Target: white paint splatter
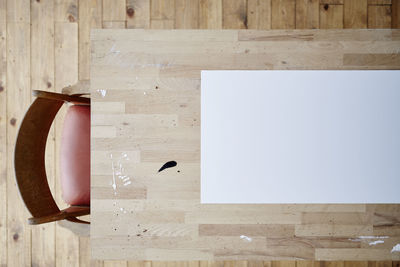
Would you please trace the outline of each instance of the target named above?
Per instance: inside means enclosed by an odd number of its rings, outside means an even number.
[[[382,240],[377,240],[375,241],[369,242],[370,247],[371,246],[375,246],[375,245],[384,243],[384,241]]]
[[[103,98],[106,96],[107,92],[107,90],[103,89],[98,89],[97,91],[102,97]]]
[[[363,242],[367,242],[368,240],[375,239],[386,239],[390,237],[388,236],[358,236],[357,238],[349,239],[348,239],[349,241],[360,242],[360,241]],[[370,243],[370,244],[374,242],[375,241],[372,241],[368,243]],[[382,242],[384,242],[383,240]],[[373,245],[375,245],[374,243]]]
[[[109,157],[111,161],[112,175],[112,180],[110,181],[110,185],[112,186],[114,194],[114,207],[117,209],[114,211],[114,215],[118,216],[118,213],[121,212],[125,214],[129,212],[124,208],[119,205],[118,202],[117,196],[118,190],[121,186],[127,186],[131,184],[132,182],[130,176],[126,175],[125,172],[123,163],[129,161],[128,153],[122,152],[118,154],[114,153],[115,154],[111,153],[110,152]]]
[[[245,241],[250,242],[252,242],[252,238],[249,237],[244,235],[241,235],[240,238]]]
[[[115,45],[116,46],[114,43],[110,50],[110,53],[119,54],[120,52],[120,51],[115,49]]]
[[[400,252],[400,243],[396,245],[395,245],[391,251],[391,253],[398,252]]]
[[[112,186],[115,194],[116,188],[116,184],[115,173],[114,169],[115,170],[114,166],[114,162],[112,162],[113,177],[112,184]]]
[[[390,237],[388,236],[360,236],[357,238],[364,239],[386,239]]]
[[[170,63],[151,63],[147,64],[133,63],[124,62],[125,60],[126,59],[122,59],[118,62],[120,66],[126,67],[132,69],[137,69],[152,68],[157,67],[155,68],[164,69],[174,65]]]

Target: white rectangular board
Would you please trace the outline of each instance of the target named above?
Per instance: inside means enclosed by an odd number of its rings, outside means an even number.
[[[400,203],[400,71],[202,71],[201,76],[201,203]]]

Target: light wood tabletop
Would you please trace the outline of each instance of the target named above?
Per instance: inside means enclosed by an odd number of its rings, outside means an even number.
[[[338,260],[399,260],[400,254],[395,247],[400,246],[400,205],[331,204],[305,205],[224,205],[200,204],[200,71],[214,69],[262,70],[267,69],[400,69],[400,30],[286,30],[264,31],[214,30],[172,30],[168,31],[150,30],[92,30],[91,86],[92,108],[91,148],[92,152],[91,240],[92,256],[97,259],[168,260],[272,260],[295,259]],[[168,161],[177,161],[177,166],[158,172],[159,168]]]

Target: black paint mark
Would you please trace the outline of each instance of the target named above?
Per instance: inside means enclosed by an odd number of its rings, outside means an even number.
[[[175,161],[170,161],[166,163],[157,171],[160,172],[164,170],[164,169],[173,167],[177,166],[177,162]]]
[[[324,7],[325,10],[328,10],[329,8],[329,4],[325,4]]]

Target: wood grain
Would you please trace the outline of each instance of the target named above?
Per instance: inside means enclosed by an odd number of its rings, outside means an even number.
[[[178,29],[195,29],[199,28],[199,0],[175,0],[175,28]]]
[[[150,9],[150,28],[155,29],[173,29],[175,26],[175,0],[151,0]]]
[[[315,29],[319,28],[319,0],[296,0],[296,29]]]
[[[79,80],[89,80],[90,76],[90,29],[102,28],[102,0],[81,0],[79,3],[79,39]]]
[[[124,22],[126,19],[126,0],[103,0],[103,21],[110,22],[116,21],[120,21]]]
[[[272,0],[272,21],[271,28],[274,29],[294,29],[295,27],[296,21],[295,17],[296,7],[296,0]]]
[[[367,28],[367,0],[347,0],[345,1],[344,2],[344,28]]]
[[[248,29],[258,29],[262,30],[271,29],[271,0],[248,0],[247,9],[247,19]]]
[[[37,85],[46,90],[60,90],[62,85],[72,83],[66,77],[78,70],[80,80],[88,80],[90,73],[89,62],[90,58],[89,43],[90,29],[106,27],[149,28],[152,19],[154,28],[175,28],[175,1],[127,0],[126,7],[119,5],[119,13],[122,18],[125,11],[125,19],[118,21],[103,21],[103,0],[58,0],[54,1],[0,0],[0,198],[0,266],[30,266],[40,262],[51,262],[51,259],[57,259],[58,266],[72,262],[76,266],[103,266],[103,261],[88,260],[90,242],[84,238],[79,238],[79,247],[75,238],[67,250],[51,248],[51,241],[44,237],[52,234],[35,228],[32,233],[25,224],[28,215],[14,186],[14,172],[12,164],[12,152],[16,131],[27,106],[31,101],[30,93]],[[272,18],[281,17],[272,13],[270,0],[247,0],[247,24],[250,29],[271,29]],[[223,9],[222,0],[199,0],[198,26],[202,29],[221,29],[223,24]],[[320,0],[320,28],[341,28],[343,24],[343,0]],[[400,228],[394,224],[397,217],[390,216],[393,210],[375,209],[367,211],[378,214],[373,217],[374,226],[373,235],[400,234]],[[310,39],[310,35],[305,34],[288,37],[278,33],[273,36],[240,33],[242,40],[270,40],[276,42]],[[352,64],[360,60],[376,64],[378,69],[386,62],[396,66],[396,58],[376,55],[369,57],[363,56],[359,59],[349,55],[345,57],[350,68],[358,68]],[[170,91],[175,88],[199,86],[198,81],[189,79],[179,80],[175,78],[167,79],[157,79],[158,87]],[[320,212],[326,209],[332,212],[364,212],[359,206],[322,206],[313,212]],[[399,35],[382,34],[375,40],[378,44],[363,46],[379,53],[386,53],[384,48],[380,49],[380,41],[399,40]],[[150,8],[161,4],[166,1],[168,6],[160,8],[173,10],[173,14],[166,20],[150,12]],[[278,238],[270,240],[270,244],[281,244],[285,242],[318,244],[313,238]],[[400,28],[400,0],[392,0],[392,28]],[[164,199],[174,194],[174,188],[163,189],[160,185],[149,192],[149,196]],[[175,262],[163,263],[166,265],[205,266],[222,267],[224,262],[203,261],[197,264],[189,262],[179,263]],[[319,241],[321,245],[349,246],[355,242],[340,239]],[[78,34],[63,33],[66,27],[59,27],[58,22],[69,23],[78,23]],[[194,121],[194,116],[181,117],[181,124],[189,128],[199,125],[199,120]],[[179,197],[186,198],[195,195],[193,184],[185,183],[185,191]],[[161,156],[168,158],[168,153],[162,153],[158,156],[153,150],[144,152],[144,159],[153,160]],[[60,232],[56,226],[57,242],[67,244],[71,235]],[[328,16],[333,9],[335,15],[322,22],[323,15],[321,7],[324,4],[330,4]],[[350,41],[353,36],[344,33],[331,35],[329,39]],[[271,266],[271,261],[248,261],[247,266]],[[128,262],[128,266],[152,267],[152,262]],[[390,4],[388,0],[369,0],[368,5],[385,5]],[[131,161],[140,162],[140,154],[136,150],[131,157]],[[325,262],[323,266],[343,266],[343,262]],[[370,34],[364,33],[357,36],[362,41],[373,37]],[[199,33],[190,37],[199,40],[207,40],[207,37]],[[115,16],[113,8],[106,9],[106,18]],[[373,266],[387,266],[390,262],[372,262]],[[232,40],[224,33],[218,33],[219,39]],[[108,112],[117,112],[119,107],[110,106]],[[398,46],[392,46],[387,51],[398,52]],[[140,110],[150,113],[152,109],[141,106]],[[54,161],[58,162],[58,147],[56,146]],[[59,142],[59,130],[55,135],[55,145]],[[52,56],[51,38],[58,41],[52,44],[55,55]],[[186,20],[195,25],[195,20],[186,16]],[[196,14],[195,10],[184,10],[188,14]],[[78,57],[75,46],[70,43],[78,42]],[[63,109],[57,119],[62,123]],[[160,166],[156,163],[148,168],[152,169]],[[67,261],[67,257],[79,257],[80,258]],[[147,83],[139,80],[137,84],[141,86]],[[169,105],[165,104],[161,110],[167,110]],[[136,119],[136,123],[142,123],[144,119]],[[393,262],[393,266],[399,265],[399,261]],[[48,82],[52,83],[50,88],[46,88]],[[141,111],[131,107],[132,112]],[[56,189],[59,185],[55,175]],[[269,63],[258,60],[259,64]],[[189,28],[189,24],[179,26]],[[282,235],[287,232],[276,231]],[[299,52],[306,48],[299,47]],[[55,8],[52,13],[50,5]],[[108,96],[113,96],[108,90]],[[318,39],[317,33],[313,38]],[[183,181],[177,177],[176,181]],[[356,48],[352,53],[357,53]]]
[[[320,4],[323,5],[328,4],[339,5],[343,5],[345,0],[320,0]]]
[[[18,126],[22,119],[25,111],[28,107],[31,99],[30,92],[30,22],[12,21],[7,20],[7,120],[7,155],[13,155]],[[28,218],[28,213],[19,195],[14,176],[14,166],[12,157],[8,156],[7,159],[7,252],[7,266],[29,266],[31,263],[31,229],[26,223],[26,218]]]
[[[368,5],[390,5],[392,4],[392,0],[368,0]]]
[[[323,4],[325,5],[320,5],[320,28],[323,29],[342,29],[343,27],[343,16],[344,14],[343,9],[343,5]]]
[[[204,29],[222,29],[222,0],[199,0],[199,28]]]
[[[30,9],[25,7],[30,7],[30,1],[28,0],[19,0],[15,1],[11,0],[6,0],[6,7],[7,13],[6,11],[7,22],[30,22]]]
[[[248,28],[247,21],[247,1],[245,0],[232,1],[230,0],[223,0],[223,28],[226,29],[244,29]]]
[[[2,247],[0,254],[0,266],[6,266],[7,264],[7,208],[7,151],[7,97],[7,48],[6,50],[7,42],[7,19],[6,0],[0,0],[0,156],[2,159],[0,162],[0,247]]]
[[[127,14],[126,19],[127,17],[127,28],[146,28],[146,29],[150,27],[150,0],[127,0],[127,6],[126,10]]]
[[[296,266],[294,261],[275,261],[300,259],[313,260],[387,260],[398,259],[390,251],[399,239],[396,222],[400,213],[396,205],[200,205],[200,124],[200,70],[208,69],[400,69],[399,40],[394,39],[400,32],[389,30],[335,30],[317,31],[311,30],[279,31],[153,31],[118,30],[114,31],[94,31],[92,37],[93,48],[91,85],[93,98],[92,123],[92,213],[93,219],[91,237],[93,257],[101,259],[168,260],[222,260],[224,266],[246,266],[250,263],[236,260],[272,260],[270,266]],[[372,241],[378,241],[377,230],[385,231],[384,244],[370,245],[363,237],[372,235]],[[177,160],[178,166],[158,173],[159,167],[168,160]],[[108,90],[105,96],[98,93],[97,89]],[[169,265],[163,261],[157,265]]]
[[[391,10],[391,6],[389,5],[372,5],[368,6],[368,28],[390,28],[391,24],[391,16],[392,18]]]
[[[392,20],[391,18],[392,24],[392,28],[400,28],[400,0],[392,0],[392,11],[391,9],[392,15]]]
[[[103,21],[102,26],[103,29],[122,29],[126,28],[126,21]]]
[[[54,2],[45,0],[40,2],[35,1],[31,3],[31,34],[36,37],[31,42],[31,85],[32,89],[37,90],[54,91]],[[32,265],[45,266],[55,266],[55,223],[50,223],[39,227],[32,227]],[[51,192],[55,194],[55,135],[54,126],[50,129],[47,140],[46,149],[46,169],[47,179]]]
[[[77,22],[78,20],[78,1],[76,0],[55,0],[54,3],[54,20],[57,22]]]

